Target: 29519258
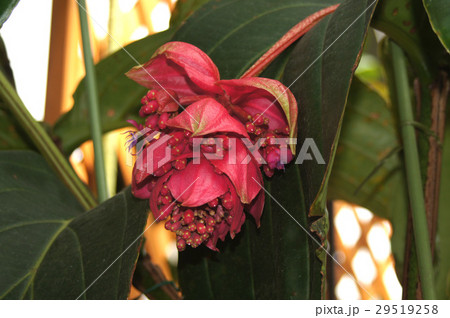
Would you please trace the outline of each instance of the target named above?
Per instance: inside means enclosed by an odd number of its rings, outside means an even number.
[[[425,314],[423,315],[432,314],[438,314],[438,305],[417,305],[419,304],[414,305],[376,305],[377,309],[376,314],[382,315],[389,314],[393,315],[398,314],[413,314],[418,315]]]

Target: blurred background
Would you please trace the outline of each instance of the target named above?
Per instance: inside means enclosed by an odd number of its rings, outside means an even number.
[[[71,109],[73,102],[72,96],[84,74],[80,30],[77,4],[75,0],[21,0],[1,30],[1,34],[6,46],[20,96],[35,119],[52,124],[64,113]],[[396,276],[390,241],[392,226],[388,221],[372,214],[369,210],[341,201],[335,201],[330,206],[331,222],[330,239],[331,253],[341,266],[331,261],[328,268],[329,295],[330,299],[371,299],[367,292],[378,299],[402,299],[402,289]],[[177,0],[87,0],[94,60],[96,62],[136,40],[168,28],[172,12]],[[160,223],[152,226],[145,234],[145,242],[143,248],[164,281],[176,282],[177,251],[172,233],[164,229],[164,224]],[[130,184],[132,163],[125,147],[126,138],[123,133],[127,128],[104,135],[104,144],[109,195]],[[70,160],[77,174],[95,193],[95,185],[92,142],[87,142],[71,154]],[[358,72],[370,72],[373,60],[369,53],[364,54]],[[136,288],[132,288],[129,299],[149,299]],[[145,286],[146,289],[156,289],[162,286]],[[148,222],[154,222],[151,215]]]

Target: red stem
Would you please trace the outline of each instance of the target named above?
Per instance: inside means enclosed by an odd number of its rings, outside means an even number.
[[[244,73],[241,78],[253,77],[257,76],[280,54],[288,47],[294,42],[307,32],[314,26],[324,17],[329,14],[334,12],[337,8],[339,4],[325,8],[307,17],[288,31],[283,37],[279,40]]]

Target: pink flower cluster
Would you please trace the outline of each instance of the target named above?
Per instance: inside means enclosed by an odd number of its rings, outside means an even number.
[[[293,95],[284,85],[275,80],[257,77],[232,80],[220,80],[218,69],[208,56],[195,46],[180,42],[169,42],[158,49],[153,56],[145,65],[133,68],[125,75],[150,90],[142,99],[139,114],[145,121],[141,123],[133,122],[137,129],[144,132],[144,143],[138,147],[136,162],[133,170],[132,191],[136,197],[149,200],[152,213],[158,221],[165,220],[166,229],[176,233],[178,250],[182,251],[189,245],[195,248],[202,244],[213,250],[217,250],[216,246],[218,239],[224,240],[229,232],[232,239],[240,230],[245,220],[244,210],[251,214],[259,227],[264,204],[264,194],[261,168],[268,177],[273,176],[275,169],[285,169],[281,157],[281,148],[287,146],[274,141],[296,135],[297,121],[297,104]],[[244,143],[245,138],[253,143],[262,142],[257,150],[263,160],[256,160]],[[195,138],[203,138],[199,153],[193,151]],[[288,149],[288,161],[292,160],[292,152]],[[135,145],[137,140],[132,139],[130,144]]]

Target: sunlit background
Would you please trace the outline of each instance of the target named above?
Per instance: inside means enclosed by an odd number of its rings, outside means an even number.
[[[5,43],[14,73],[18,91],[25,104],[36,119],[52,123],[63,113],[69,110],[73,104],[72,95],[84,73],[78,17],[77,5],[74,0],[22,0],[1,30],[1,34]],[[333,203],[333,225],[332,249],[333,257],[341,264],[332,266],[331,298],[350,300],[357,299],[402,299],[402,290],[395,273],[390,243],[392,228],[389,222],[373,215],[369,210],[340,201]],[[171,13],[176,1],[170,0],[87,0],[93,42],[94,60],[98,61],[127,44],[151,34],[168,29]],[[172,270],[177,264],[177,251],[172,233],[165,230],[162,223],[150,228],[145,235],[146,239],[145,248],[154,263],[158,265],[168,280],[173,280]],[[117,177],[121,178],[125,186],[131,182],[131,170],[125,154],[124,144],[125,140],[120,130],[109,134],[104,138],[110,194],[114,194]],[[71,155],[71,162],[79,176],[95,191],[92,144],[88,141]],[[133,287],[129,299],[146,298]]]
[[[332,206],[334,227],[333,234],[334,257],[342,267],[334,264],[334,281],[335,285],[334,292],[336,299],[348,300],[361,299],[391,299],[398,300],[402,299],[402,288],[397,278],[394,267],[394,261],[391,250],[390,238],[392,234],[392,228],[390,222],[379,217],[364,208],[341,201],[335,201]]]

